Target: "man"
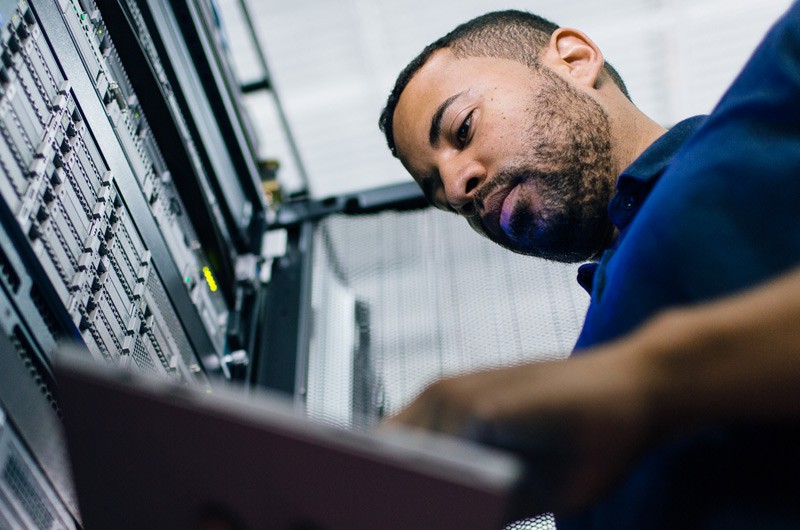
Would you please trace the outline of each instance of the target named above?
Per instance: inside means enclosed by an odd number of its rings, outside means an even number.
[[[798,374],[786,368],[795,343],[774,333],[784,313],[747,313],[760,332],[743,336],[776,337],[762,352],[745,340],[747,354],[734,355],[731,339],[738,329],[718,317],[741,313],[752,301],[730,302],[739,312],[684,310],[659,319],[625,341],[611,343],[666,308],[702,302],[749,287],[787,271],[800,262],[800,104],[800,8],[796,3],[772,30],[707,122],[695,117],[666,132],[631,105],[621,82],[589,38],[579,31],[556,27],[531,15],[509,12],[478,17],[427,48],[401,75],[380,120],[390,146],[436,206],[464,215],[475,229],[511,250],[563,261],[595,260],[578,274],[593,296],[577,349],[605,346],[566,362],[481,373],[437,383],[396,420],[469,436],[521,451],[530,457],[532,469],[529,497],[535,509],[551,509],[574,515],[559,520],[559,528],[786,528],[799,525],[800,513],[794,506],[800,473],[798,410],[780,405],[793,398],[785,385],[770,385],[770,378]]]
[[[430,46],[401,74],[380,120],[390,146],[436,207],[463,215],[477,231],[514,251],[562,261],[582,261],[594,257],[613,241],[614,231],[606,212],[618,174],[666,131],[631,104],[623,83],[588,36],[576,30],[560,28],[545,20],[526,13],[511,11],[487,14],[462,26]]]

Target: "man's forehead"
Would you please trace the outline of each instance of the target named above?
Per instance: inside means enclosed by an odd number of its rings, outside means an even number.
[[[457,60],[449,49],[444,48],[436,51],[412,77],[401,94],[394,114],[395,126],[404,124],[407,114],[414,113],[410,111],[434,108],[444,99],[448,97],[447,91],[452,89],[460,81],[453,66]]]
[[[414,75],[401,94],[393,116],[393,124],[394,138],[401,160],[407,158],[409,153],[424,147],[428,139],[428,127],[437,108],[446,100],[466,89],[467,79],[462,78],[456,63],[460,62],[448,48],[436,51]]]
[[[426,81],[438,80],[443,77],[449,77],[449,71],[455,67],[457,63],[466,59],[457,57],[450,48],[442,48],[432,53],[430,56],[412,77],[409,86],[413,84],[422,84]]]
[[[395,144],[401,161],[408,167],[407,160],[412,154],[428,147],[429,132],[432,119],[438,108],[449,98],[469,93],[472,98],[481,98],[494,87],[510,86],[516,81],[524,80],[528,82],[535,73],[529,66],[508,58],[484,56],[457,57],[448,47],[435,51],[422,67],[414,74],[401,94],[393,116],[393,131]]]

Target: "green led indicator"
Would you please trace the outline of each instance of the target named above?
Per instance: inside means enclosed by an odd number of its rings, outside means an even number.
[[[190,284],[192,282],[192,278],[190,277],[186,277],[185,279],[185,283]]]

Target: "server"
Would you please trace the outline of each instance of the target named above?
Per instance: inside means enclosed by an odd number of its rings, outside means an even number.
[[[212,5],[204,1],[48,0],[1,0],[0,5],[0,363],[0,528],[74,528],[81,525],[60,428],[57,382],[51,376],[50,359],[60,341],[79,341],[95,359],[196,385],[210,385],[213,378],[246,378],[260,347],[255,327],[265,296],[259,280],[267,209],[256,164],[255,142],[240,108],[238,90],[217,45],[220,35]]]

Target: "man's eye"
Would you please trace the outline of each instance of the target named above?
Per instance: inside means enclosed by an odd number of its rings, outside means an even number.
[[[457,132],[456,137],[458,141],[462,146],[465,145],[468,139],[470,130],[471,123],[472,113],[470,112],[462,123]]]

